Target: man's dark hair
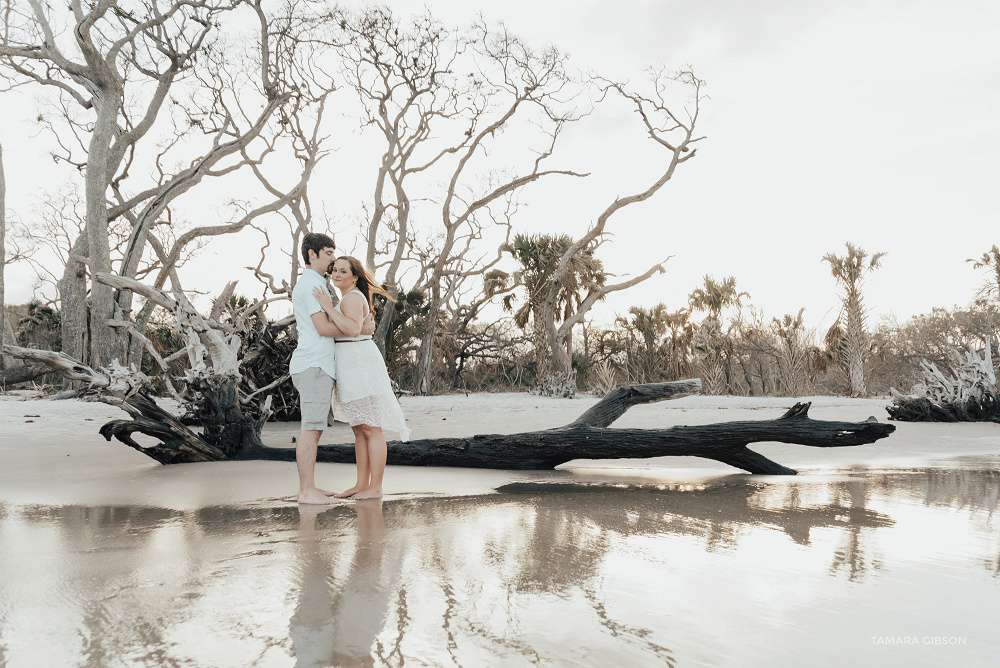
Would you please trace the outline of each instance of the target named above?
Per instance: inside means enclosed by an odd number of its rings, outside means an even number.
[[[328,247],[336,249],[333,239],[324,234],[318,233],[307,233],[303,238],[301,244],[301,252],[304,262],[308,265],[309,261],[308,251],[311,250],[318,255],[321,250]]]

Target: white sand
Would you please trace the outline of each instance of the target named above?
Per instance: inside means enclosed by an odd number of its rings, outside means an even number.
[[[124,412],[102,403],[43,400],[9,394],[0,398],[0,503],[31,504],[115,504],[152,505],[180,510],[222,504],[290,500],[297,479],[293,463],[250,462],[163,466],[120,443],[107,443],[97,432],[104,421],[128,417]],[[1000,424],[895,423],[898,431],[878,443],[855,447],[819,448],[771,443],[753,446],[768,457],[800,471],[800,476],[860,467],[902,469],[932,465],[953,467],[1000,463]],[[388,496],[481,494],[513,480],[634,479],[691,482],[743,472],[721,464],[691,456],[648,459],[572,462],[555,471],[531,472],[422,467],[390,467],[384,489]],[[511,393],[403,398],[403,407],[416,438],[527,431],[564,425],[596,402],[596,398],[558,399]],[[744,420],[764,420],[778,417],[794,402],[790,399],[694,396],[632,408],[613,426],[653,428]],[[887,422],[886,399],[854,399],[812,396],[811,418],[860,422],[870,416]],[[338,490],[353,483],[353,465],[319,464],[318,484]],[[267,425],[263,441],[272,446],[289,447],[299,428],[294,422]],[[327,430],[321,443],[349,442],[352,434],[345,425]]]

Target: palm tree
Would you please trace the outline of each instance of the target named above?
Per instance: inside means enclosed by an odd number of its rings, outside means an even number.
[[[728,338],[728,331],[723,331],[722,320],[723,311],[730,307],[738,309],[742,307],[742,299],[750,295],[745,292],[739,292],[736,287],[736,279],[731,276],[718,281],[706,274],[703,287],[696,288],[689,296],[689,304],[692,310],[706,312],[706,316],[698,328],[696,350],[699,354],[703,381],[703,391],[707,394],[719,394],[729,385],[731,360],[726,351],[732,346]]]
[[[785,396],[797,396],[809,390],[808,361],[808,350],[806,342],[803,314],[805,309],[801,307],[796,316],[785,314],[782,319],[772,317],[771,330],[778,339],[779,343],[779,354],[778,358],[781,375],[781,382]]]
[[[16,345],[20,345],[47,350],[60,350],[60,341],[57,336],[60,326],[60,313],[52,307],[37,300],[31,300],[26,306],[26,314],[17,322],[16,335]]]
[[[628,310],[631,318],[618,317],[617,322],[624,330],[638,334],[642,341],[642,348],[633,354],[637,370],[636,377],[639,382],[653,382],[661,380],[675,380],[688,376],[691,347],[694,336],[694,326],[690,321],[691,309],[682,309],[670,312],[662,302],[650,308],[632,307]]]
[[[539,381],[547,375],[551,353],[547,344],[547,326],[555,327],[556,322],[570,317],[580,306],[592,286],[603,286],[607,278],[602,262],[594,255],[595,245],[588,246],[572,257],[569,271],[563,281],[556,285],[550,280],[561,258],[574,242],[569,235],[518,235],[502,248],[514,257],[522,267],[512,278],[525,286],[527,297],[524,302],[514,313],[515,324],[524,330],[531,320],[536,366],[536,377]],[[505,309],[513,310],[513,296],[509,295],[503,302]],[[562,343],[567,346],[570,337]]]
[[[736,278],[731,276],[717,282],[707,274],[704,278],[704,286],[694,290],[689,297],[689,303],[693,309],[705,312],[718,321],[723,310],[729,307],[742,307],[742,297],[749,297],[749,293],[736,291]]]
[[[619,316],[616,320],[616,324],[625,333],[626,355],[626,363],[635,368],[634,378],[636,382],[645,383],[660,379],[665,373],[665,348],[663,340],[668,329],[667,322],[668,313],[664,304],[660,303],[648,309],[636,306],[629,308],[630,318]]]
[[[834,352],[838,355],[847,372],[852,396],[863,396],[867,394],[864,368],[868,351],[868,333],[866,329],[866,319],[867,311],[864,307],[861,290],[864,276],[878,268],[882,259],[887,253],[881,252],[869,256],[866,251],[848,242],[846,255],[838,256],[832,253],[825,255],[822,259],[830,264],[831,272],[843,291],[841,297],[842,305],[841,312],[836,325],[841,330],[840,341]]]
[[[668,345],[668,380],[677,380],[692,376],[691,367],[693,356],[693,343],[695,335],[695,326],[690,317],[692,313],[691,309],[685,308],[667,314],[666,323],[670,337]]]

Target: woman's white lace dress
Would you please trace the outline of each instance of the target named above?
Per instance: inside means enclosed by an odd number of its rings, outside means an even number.
[[[394,392],[381,354],[369,335],[336,339],[336,378],[332,401],[335,418],[352,426],[363,425],[376,426],[399,435],[400,441],[407,441],[411,431],[406,425],[404,416]],[[340,311],[343,300],[334,308]],[[355,289],[348,293],[356,292],[363,295],[360,291]],[[369,309],[365,303],[365,315]]]

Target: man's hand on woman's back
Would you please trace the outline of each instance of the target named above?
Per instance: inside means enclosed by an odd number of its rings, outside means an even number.
[[[364,320],[362,324],[361,334],[369,336],[373,335],[376,327],[374,321],[373,314],[369,313],[367,317]]]

